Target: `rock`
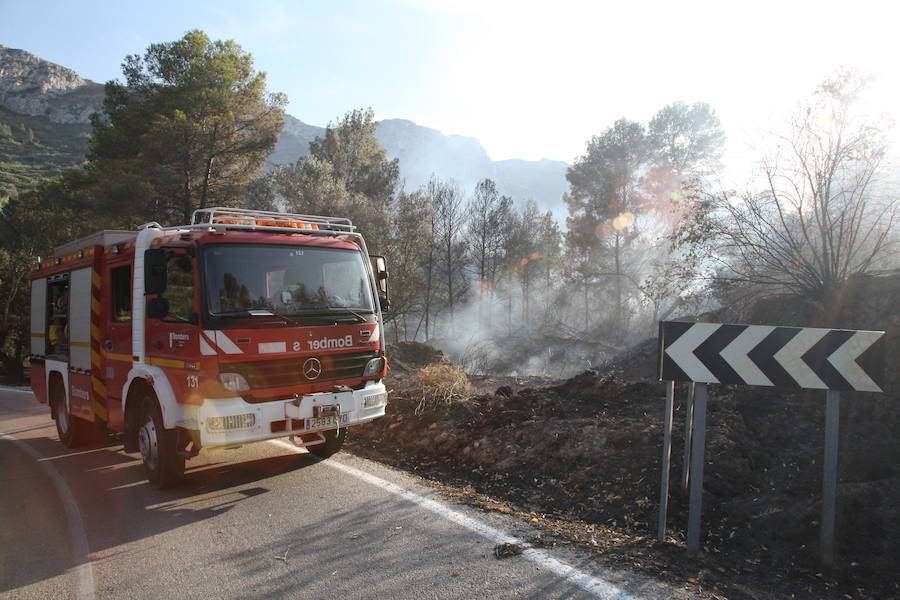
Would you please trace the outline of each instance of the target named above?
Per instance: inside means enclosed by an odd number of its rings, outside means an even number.
[[[105,91],[102,85],[82,78],[74,71],[37,57],[23,50],[0,46],[0,105],[16,113],[32,116],[45,116],[55,123],[74,123],[87,124],[91,114],[101,110]]]

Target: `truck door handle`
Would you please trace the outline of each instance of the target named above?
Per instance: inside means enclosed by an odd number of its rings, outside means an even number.
[[[104,343],[105,350],[108,352],[112,351],[114,347],[112,340],[106,340]]]

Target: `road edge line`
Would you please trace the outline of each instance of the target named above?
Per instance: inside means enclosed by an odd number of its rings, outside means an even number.
[[[24,441],[4,433],[0,433],[0,438],[11,441],[18,447],[31,456],[50,478],[53,483],[65,509],[73,555],[76,565],[71,569],[76,578],[75,595],[78,600],[93,600],[95,596],[95,585],[91,559],[82,517],[73,494],[63,478],[51,463],[43,460],[44,456]]]
[[[546,551],[531,547],[527,542],[449,507],[439,502],[419,495],[391,482],[351,466],[336,461],[324,460],[320,463],[346,473],[374,486],[387,491],[461,526],[496,544],[510,543],[525,547],[522,556],[531,562],[559,576],[562,580],[572,584],[597,597],[612,600],[639,600],[635,597],[613,584],[570,565],[554,557]],[[300,451],[294,444],[280,440],[271,440],[276,444],[295,451]]]

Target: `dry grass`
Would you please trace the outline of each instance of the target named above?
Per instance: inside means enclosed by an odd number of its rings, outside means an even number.
[[[454,364],[435,364],[424,367],[409,379],[410,395],[418,399],[419,403],[415,411],[418,416],[427,408],[450,403],[456,400],[465,398],[475,393],[475,389],[469,381],[467,376],[461,368]]]

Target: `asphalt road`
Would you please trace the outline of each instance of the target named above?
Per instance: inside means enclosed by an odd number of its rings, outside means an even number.
[[[29,390],[0,389],[0,598],[322,598],[619,598],[689,598],[688,592],[629,574],[604,570],[573,552],[528,549],[523,555],[497,560],[492,550],[499,541],[528,540],[536,533],[529,523],[444,502],[433,488],[411,476],[343,452],[323,462],[283,442],[266,442],[232,450],[206,451],[189,463],[184,483],[174,490],[156,491],[145,482],[141,462],[114,443],[70,450],[60,444],[47,407],[37,403]]]

